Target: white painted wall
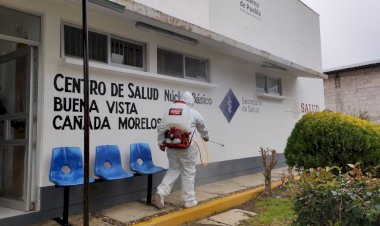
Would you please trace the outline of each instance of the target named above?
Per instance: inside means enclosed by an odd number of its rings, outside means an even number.
[[[109,118],[111,130],[99,130],[91,131],[90,145],[91,155],[91,172],[94,159],[95,146],[105,144],[116,144],[120,147],[124,167],[128,169],[129,151],[129,144],[137,142],[146,142],[150,144],[154,161],[157,165],[167,167],[167,159],[165,154],[157,149],[155,130],[118,130],[117,125],[117,120],[120,115],[108,112],[106,101],[128,101],[135,102],[139,117],[157,118],[163,116],[165,110],[169,103],[164,101],[164,90],[184,91],[188,90],[212,98],[212,105],[196,105],[195,107],[203,116],[209,127],[210,139],[225,144],[224,148],[211,143],[207,144],[209,151],[209,161],[213,162],[258,156],[259,146],[274,148],[283,153],[287,138],[295,123],[301,115],[298,103],[302,101],[307,101],[323,105],[323,88],[322,81],[317,79],[311,80],[301,79],[285,73],[263,69],[257,65],[211,51],[207,46],[185,44],[148,32],[136,30],[133,23],[128,21],[123,21],[111,15],[89,12],[89,26],[98,31],[146,43],[148,48],[148,70],[155,73],[156,67],[156,50],[157,46],[209,59],[211,71],[211,81],[219,87],[210,88],[192,85],[186,82],[174,84],[164,79],[155,81],[143,78],[137,78],[125,73],[90,69],[91,79],[104,82],[108,90],[105,96],[90,96],[97,102],[100,112],[93,115]],[[2,0],[3,3],[43,15],[43,27],[39,81],[39,106],[38,113],[39,117],[37,149],[39,162],[37,171],[39,180],[38,186],[49,186],[48,175],[52,148],[60,146],[78,146],[83,147],[83,132],[79,130],[74,131],[66,130],[57,130],[53,128],[52,121],[56,115],[66,116],[81,115],[76,112],[54,112],[54,97],[80,98],[83,94],[59,92],[54,87],[54,77],[58,73],[71,77],[80,78],[82,74],[82,68],[71,65],[63,64],[60,55],[60,28],[63,21],[81,25],[81,8],[69,1],[53,1],[35,0],[32,5],[26,0],[13,1],[9,0]],[[283,100],[263,99],[257,97],[255,89],[255,75],[257,71],[282,78],[283,84],[283,95],[289,98]],[[158,101],[111,97],[109,90],[111,83],[124,84],[132,83],[139,86],[159,89],[159,97]],[[232,89],[240,104],[239,108],[229,124],[218,107],[230,88]],[[258,101],[259,113],[247,112],[242,111],[242,97]],[[121,115],[128,117],[136,115]]]
[[[173,16],[184,20],[254,47],[274,55],[288,60],[317,71],[322,72],[321,51],[319,19],[319,15],[314,12],[298,0],[220,0],[175,1],[167,0],[157,0],[153,1],[145,0],[136,0],[136,1],[154,8]],[[254,11],[259,13],[251,13],[250,9]],[[257,2],[256,6],[250,2]]]

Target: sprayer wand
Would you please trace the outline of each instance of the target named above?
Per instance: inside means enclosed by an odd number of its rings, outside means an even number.
[[[219,143],[211,140],[207,141],[213,143],[220,145],[222,147],[224,147],[224,144]]]

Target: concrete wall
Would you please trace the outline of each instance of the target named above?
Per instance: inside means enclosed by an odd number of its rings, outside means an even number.
[[[342,112],[348,114],[357,115],[361,112],[368,112],[371,121],[380,122],[380,109],[379,105],[380,101],[380,66],[365,69],[349,71],[350,72],[343,72],[336,74],[329,75],[329,79],[324,81],[325,100],[326,108],[335,111]]]
[[[134,2],[138,2],[148,6],[162,12],[175,17],[207,29],[211,28],[210,27],[210,10],[209,6],[210,4],[208,0],[198,0],[184,1],[162,0],[157,0],[153,1],[149,0],[137,0]],[[122,1],[119,2],[122,3]]]
[[[165,0],[136,0],[136,1],[154,8],[173,16],[184,20],[238,41],[254,47],[266,52],[320,72],[322,71],[321,50],[319,20],[319,15],[317,14],[298,0],[220,0],[175,1]]]
[[[282,153],[294,124],[303,114],[301,104],[317,105],[324,108],[322,80],[299,78],[287,72],[266,69],[252,63],[215,52],[207,46],[199,45],[189,45],[148,32],[137,30],[134,26],[134,21],[130,21],[116,13],[94,11],[90,7],[89,18],[89,27],[95,31],[147,43],[147,73],[122,68],[118,66],[90,63],[90,78],[98,83],[103,82],[108,91],[103,95],[90,95],[100,109],[91,113],[92,117],[97,116],[104,121],[107,117],[110,128],[92,130],[90,136],[90,168],[92,172],[96,145],[115,144],[120,146],[124,168],[128,170],[129,152],[129,144],[139,142],[145,142],[150,144],[155,163],[167,168],[167,156],[158,150],[156,139],[156,132],[155,128],[137,129],[119,129],[117,119],[127,117],[148,118],[148,121],[162,117],[170,101],[165,98],[165,92],[176,94],[190,89],[197,96],[212,99],[211,104],[196,104],[195,108],[202,114],[209,127],[210,139],[226,144],[223,148],[212,143],[208,144],[209,162],[219,162],[228,160],[249,158],[259,155],[259,146],[274,148]],[[72,130],[67,127],[60,129],[54,128],[54,122],[58,117],[71,118],[83,115],[72,108],[68,111],[54,110],[55,98],[71,100],[82,97],[82,93],[60,91],[54,86],[63,87],[70,84],[56,74],[61,74],[66,78],[74,79],[82,77],[81,60],[60,57],[61,39],[61,27],[64,22],[81,26],[81,7],[77,1],[33,0],[33,5],[27,0],[1,0],[1,4],[42,16],[42,39],[40,47],[40,72],[38,76],[38,126],[36,163],[37,169],[37,185],[41,187],[53,185],[47,180],[52,148],[59,146],[83,146],[83,133],[80,129]],[[156,47],[160,47],[208,59],[210,63],[210,79],[211,83],[195,83],[189,80],[174,81],[171,77],[156,74]],[[257,72],[281,78],[284,99],[261,98],[257,96],[255,76]],[[231,121],[227,121],[219,107],[230,88],[240,105]],[[138,113],[125,113],[121,114],[109,111],[106,101],[127,102],[135,104]],[[127,88],[131,83],[134,92],[138,86],[140,90],[152,88],[158,92],[158,100],[147,100],[137,97],[127,97],[132,92]],[[111,83],[124,86],[123,97],[111,96]],[[313,52],[308,55],[316,54],[318,59],[318,52]],[[319,64],[320,59],[316,61],[311,64]],[[265,33],[271,37],[275,33]],[[61,126],[64,121],[58,120]]]

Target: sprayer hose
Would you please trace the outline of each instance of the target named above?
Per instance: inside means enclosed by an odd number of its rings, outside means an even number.
[[[206,155],[206,159],[205,163],[203,162],[202,153],[198,143],[194,140],[193,140],[195,143],[197,147],[200,157],[201,164],[205,167],[208,165],[208,150],[206,145],[204,141],[202,140]]]

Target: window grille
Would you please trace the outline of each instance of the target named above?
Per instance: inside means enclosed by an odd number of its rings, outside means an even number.
[[[193,79],[203,81],[208,81],[208,60],[202,59],[171,51],[162,49],[157,49],[157,70],[159,74],[162,74],[182,78]]]
[[[112,38],[111,41],[111,62],[114,63],[126,65],[141,68],[145,67],[144,66],[144,52],[145,46],[142,44],[135,43]]]
[[[82,29],[81,29],[67,25],[64,25],[64,45],[65,55],[70,56],[82,58],[83,56],[83,38]],[[89,59],[102,62],[107,63],[107,36],[105,35],[89,31],[88,37],[89,39]]]
[[[278,95],[282,95],[281,79],[261,74],[257,74],[256,77],[256,89],[257,93],[265,93]]]
[[[183,77],[184,72],[183,71],[183,56],[180,54],[161,49],[158,49],[157,54],[157,61],[158,73],[161,74],[168,75],[176,77]]]
[[[208,65],[206,60],[197,59],[185,56],[185,65],[186,71],[185,75],[188,77],[196,78],[204,80],[207,80]]]

